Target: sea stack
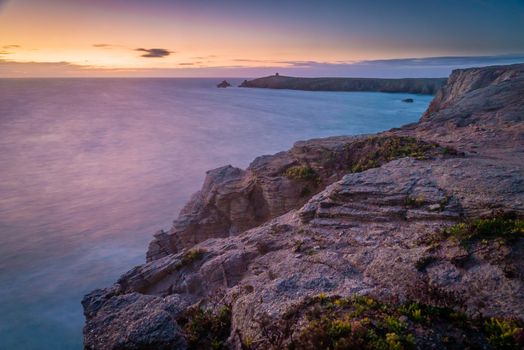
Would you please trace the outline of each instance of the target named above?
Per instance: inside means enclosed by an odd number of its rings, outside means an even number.
[[[225,88],[233,86],[230,83],[225,80],[224,79],[221,83],[217,84],[217,87],[220,88]]]

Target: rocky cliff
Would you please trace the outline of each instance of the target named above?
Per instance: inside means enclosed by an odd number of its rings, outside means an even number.
[[[297,142],[291,150],[258,158],[245,170],[229,166],[209,171],[202,189],[191,198],[169,232],[158,232],[149,246],[146,263],[127,272],[113,286],[91,292],[82,301],[87,322],[84,330],[85,347],[91,349],[302,349],[513,348],[524,347],[524,161],[524,65],[455,70],[419,122],[376,135],[330,138]]]
[[[360,91],[383,92],[396,92],[426,94],[435,94],[446,82],[447,78],[414,78],[392,79],[366,78],[305,78],[274,75],[243,82],[239,87],[260,88],[283,89],[314,91]]]

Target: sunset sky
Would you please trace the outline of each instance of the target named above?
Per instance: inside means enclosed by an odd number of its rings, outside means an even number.
[[[321,1],[287,1],[283,0],[249,1],[208,0],[200,1],[155,0],[0,0],[0,77],[57,76],[201,76],[249,77],[273,73],[277,68],[281,74],[311,76],[445,76],[451,68],[476,65],[524,62],[524,0],[491,1],[487,0],[392,1],[384,0],[359,1],[343,0]]]

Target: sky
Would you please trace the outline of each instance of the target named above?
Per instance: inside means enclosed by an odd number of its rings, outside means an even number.
[[[0,0],[0,77],[128,76],[133,77],[253,77],[276,73],[300,76],[359,76],[380,77],[447,76],[452,68],[524,62],[524,0],[397,0],[380,0],[357,1],[349,0],[249,0]]]

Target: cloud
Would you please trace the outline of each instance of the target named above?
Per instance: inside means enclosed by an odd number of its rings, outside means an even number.
[[[0,56],[0,77],[72,77],[91,77],[95,76],[134,77],[235,77],[243,78],[271,75],[277,71],[283,75],[310,77],[356,77],[379,78],[434,77],[447,77],[453,69],[479,66],[524,63],[524,54],[520,55],[483,56],[435,57],[373,60],[355,62],[347,61],[335,61],[331,62],[291,60],[281,61],[272,61],[240,59],[233,61],[242,62],[259,62],[257,66],[242,64],[236,64],[220,66],[204,65],[202,61],[188,61],[164,68],[108,68],[77,64],[66,62],[19,62],[7,59],[8,56]]]
[[[508,64],[520,62],[524,62],[524,54],[507,54],[505,55],[494,55],[472,56],[446,56],[434,57],[414,58],[392,59],[371,60],[356,62],[356,64],[402,66],[425,67],[452,66],[462,66],[504,64]]]
[[[222,68],[233,69],[239,71],[243,70],[255,72],[249,76],[262,75],[277,68],[280,74],[309,77],[327,76],[385,78],[420,77],[447,77],[452,70],[477,66],[501,65],[519,63],[524,63],[524,53],[507,55],[465,56],[454,56],[411,58],[355,61],[336,61],[330,62],[298,60],[274,61],[238,58],[232,61],[237,62],[253,63],[257,65],[252,67],[243,66],[239,67],[233,65]]]
[[[145,54],[142,54],[141,57],[152,58],[160,58],[168,56],[172,53],[175,53],[172,51],[170,51],[166,49],[157,48],[147,49],[142,48],[138,48],[134,50],[136,51],[145,52]]]
[[[98,48],[106,48],[114,46],[115,45],[107,44],[94,44],[91,46]]]
[[[277,63],[277,61],[264,60],[250,59],[240,58],[236,58],[238,59],[233,59],[233,61],[238,62],[242,62],[259,63]]]
[[[6,45],[1,48],[6,49],[20,48],[22,46],[18,45]]]
[[[325,63],[327,62],[308,61],[277,61],[276,63],[288,65],[295,67],[312,67],[316,65],[323,64],[327,64]],[[338,63],[326,63],[328,64],[336,64]]]
[[[193,59],[202,60],[212,58],[216,58],[219,56],[215,55],[207,55],[205,56],[196,56],[191,58]]]
[[[0,77],[43,77],[66,76],[84,76],[89,74],[89,68],[91,67],[78,65],[67,62],[20,62],[3,59],[0,58]]]

